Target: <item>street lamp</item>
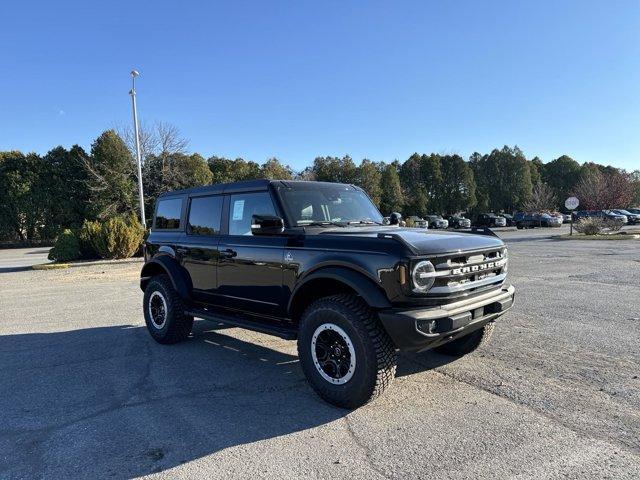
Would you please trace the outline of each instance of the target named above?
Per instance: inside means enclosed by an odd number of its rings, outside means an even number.
[[[135,141],[137,160],[140,208],[141,222],[144,228],[146,229],[146,223],[144,203],[143,186],[142,177],[140,141],[139,138],[139,128],[138,124],[136,100],[135,82],[135,78],[139,76],[139,72],[133,69],[130,73],[132,78],[132,88],[129,93],[132,98],[132,103],[134,127]]]

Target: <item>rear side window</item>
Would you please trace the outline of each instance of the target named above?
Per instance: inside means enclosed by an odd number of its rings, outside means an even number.
[[[251,220],[253,215],[275,215],[276,213],[269,193],[264,192],[258,193],[249,193],[232,195],[231,198],[229,213],[229,235],[251,235]]]
[[[198,197],[191,200],[187,230],[188,234],[199,235],[216,235],[220,233],[221,214],[222,206],[222,196],[210,196],[208,197]]]
[[[180,229],[180,221],[182,206],[182,198],[174,198],[172,199],[163,199],[159,200],[156,213],[155,229]]]

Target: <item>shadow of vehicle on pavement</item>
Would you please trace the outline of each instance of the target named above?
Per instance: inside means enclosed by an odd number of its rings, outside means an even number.
[[[345,416],[349,412],[331,406],[319,399],[307,384],[299,367],[297,357],[268,348],[268,340],[259,345],[228,336],[208,323],[196,321],[193,338],[173,346],[159,345],[150,338],[144,327],[119,326],[101,327],[63,332],[24,334],[0,336],[0,409],[3,419],[0,425],[0,458],[11,461],[0,462],[0,477],[49,477],[53,478],[132,477],[162,471],[221,450],[320,426]],[[397,374],[406,375],[437,366],[445,359],[421,354],[419,362],[401,360]]]

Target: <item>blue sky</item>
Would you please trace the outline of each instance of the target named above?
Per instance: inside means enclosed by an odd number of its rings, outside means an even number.
[[[404,160],[414,151],[469,154],[474,151],[487,152],[504,144],[519,145],[528,157],[540,156],[545,162],[565,153],[581,162],[594,161],[631,169],[640,167],[640,1],[464,1],[366,2],[344,1],[156,2],[4,2],[0,9],[0,149],[44,152],[59,144],[67,147],[77,143],[87,148],[104,129],[131,121],[128,72],[135,67],[142,73],[138,85],[139,110],[143,121],[163,120],[175,124],[190,141],[190,150],[204,154],[245,158],[261,162],[273,155],[299,169],[310,164],[316,155],[350,155],[355,159]]]

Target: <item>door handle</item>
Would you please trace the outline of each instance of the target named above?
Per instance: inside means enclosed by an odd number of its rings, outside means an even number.
[[[219,254],[220,258],[232,258],[237,256],[237,252],[231,249],[227,249],[219,251]]]

